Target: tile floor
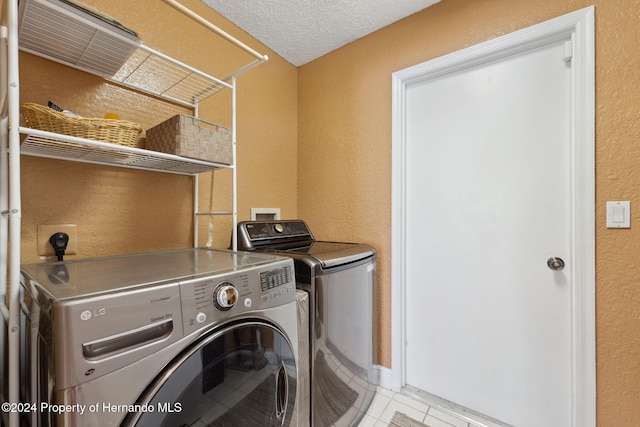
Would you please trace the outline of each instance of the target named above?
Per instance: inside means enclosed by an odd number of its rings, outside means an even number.
[[[480,427],[478,425],[456,417],[446,412],[430,406],[423,402],[401,394],[379,387],[378,386],[376,394],[366,414],[359,425],[359,427],[387,427],[391,419],[396,411],[401,412],[416,420],[433,427]]]

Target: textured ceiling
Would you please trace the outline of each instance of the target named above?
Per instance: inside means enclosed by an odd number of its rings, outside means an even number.
[[[201,0],[294,65],[300,66],[377,30],[436,3],[441,0]]]

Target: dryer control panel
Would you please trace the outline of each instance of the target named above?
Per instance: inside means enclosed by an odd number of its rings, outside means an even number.
[[[277,262],[271,263],[267,266],[259,266],[231,274],[210,276],[180,282],[180,290],[182,302],[183,324],[185,336],[212,324],[220,323],[241,315],[245,316],[252,311],[259,311],[283,305],[295,301],[296,297],[296,291],[293,259],[283,258]]]
[[[307,224],[301,220],[288,220],[284,221],[246,221],[238,223],[238,247],[244,250],[252,251],[259,248],[276,244],[284,244],[304,241],[313,242],[314,238]]]

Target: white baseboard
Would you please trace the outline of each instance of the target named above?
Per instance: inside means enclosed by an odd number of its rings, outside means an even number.
[[[392,390],[392,376],[391,369],[383,366],[378,365],[374,365],[373,368],[374,375],[377,381],[377,385],[384,388]]]

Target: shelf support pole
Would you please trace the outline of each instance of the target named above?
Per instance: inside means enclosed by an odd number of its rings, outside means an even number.
[[[237,108],[236,91],[236,77],[234,76],[231,81],[232,85],[232,161],[232,235],[232,250],[237,252],[237,227],[238,217],[237,210],[238,212],[237,189],[237,165],[236,154],[237,131],[236,112]]]
[[[19,403],[19,361],[20,327],[19,275],[20,265],[21,231],[20,157],[19,112],[19,90],[18,17],[18,0],[9,0],[4,2],[7,19],[7,76],[8,85],[7,90],[8,110],[9,190],[9,234],[8,238],[10,243],[8,262],[9,311],[8,326],[8,403]],[[9,415],[9,427],[19,427],[19,412],[11,411]]]

